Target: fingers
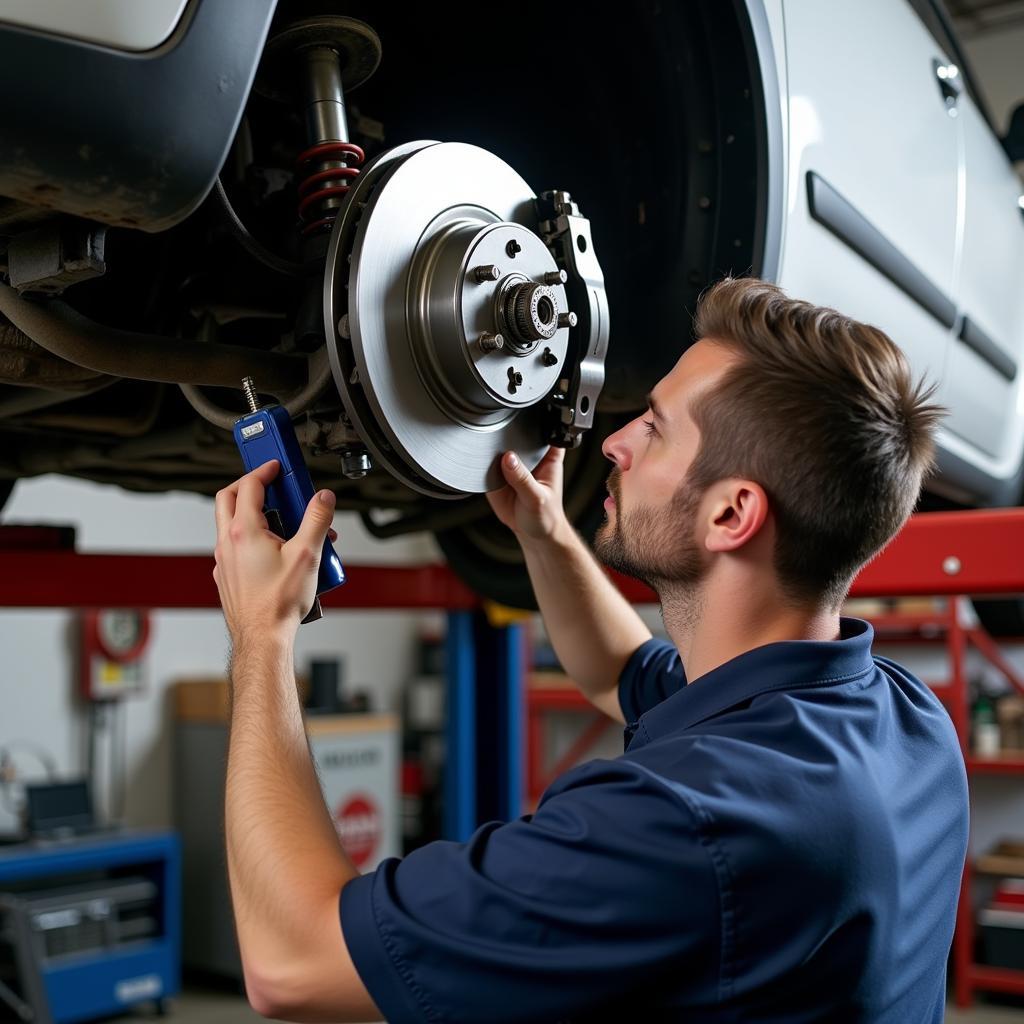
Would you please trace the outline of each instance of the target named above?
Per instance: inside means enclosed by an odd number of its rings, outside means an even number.
[[[215,516],[218,540],[224,540],[227,536],[229,527],[233,517],[235,508],[235,485],[231,485],[217,492],[215,499]]]
[[[565,452],[564,448],[552,445],[550,447],[538,466],[537,469],[550,465],[559,465],[564,462]]]
[[[261,529],[266,527],[266,522],[262,515],[263,497],[266,485],[270,483],[278,473],[280,466],[279,460],[271,460],[239,478],[218,492],[215,498],[215,516],[219,540],[226,538],[230,525],[238,509],[238,498],[243,485],[249,480],[247,487],[251,490],[254,482],[259,482],[259,504],[256,510],[257,516],[250,521]]]
[[[271,459],[251,471],[247,476],[253,477],[259,479],[264,486],[268,485],[277,475],[280,469],[280,462],[275,459]]]
[[[308,505],[298,530],[290,543],[305,547],[319,554],[332,523],[336,501],[335,496],[330,490],[322,490],[313,496]]]
[[[238,482],[235,504],[234,521],[251,530],[262,530],[266,528],[266,521],[262,513],[267,485],[272,481],[277,474],[279,467],[277,460],[271,460],[242,477]]]
[[[565,449],[555,446],[551,446],[534,471],[535,478],[550,483],[559,478],[565,455]]]
[[[508,452],[503,457],[501,463],[502,472],[507,482],[519,498],[528,500],[534,503],[542,502],[544,495],[544,490],[514,452]]]

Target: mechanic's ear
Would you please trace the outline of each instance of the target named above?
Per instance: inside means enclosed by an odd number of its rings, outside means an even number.
[[[715,485],[714,501],[707,521],[707,529],[704,544],[708,551],[733,552],[749,543],[760,533],[768,514],[768,500],[765,491],[759,484],[744,480],[727,480]]]

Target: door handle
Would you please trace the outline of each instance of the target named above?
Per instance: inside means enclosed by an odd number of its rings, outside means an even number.
[[[935,77],[948,112],[951,117],[957,117],[956,105],[963,89],[963,78],[957,65],[952,63],[945,64],[934,58],[932,64]]]

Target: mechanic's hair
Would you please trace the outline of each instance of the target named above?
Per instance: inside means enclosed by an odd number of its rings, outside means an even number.
[[[913,380],[906,356],[884,332],[832,310],[788,298],[780,288],[756,279],[725,279],[703,294],[694,322],[696,336],[727,347],[741,356],[716,386],[693,401],[690,412],[701,433],[701,443],[687,480],[700,491],[727,477],[747,477],[764,487],[776,522],[775,568],[786,598],[798,604],[824,601],[834,609],[842,602],[855,574],[899,531],[917,503],[923,479],[933,469],[935,427],[945,410],[931,402],[935,388]]]

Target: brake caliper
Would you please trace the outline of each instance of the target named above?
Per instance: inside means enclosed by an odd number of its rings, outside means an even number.
[[[584,431],[592,427],[595,408],[604,380],[604,366],[610,327],[609,311],[602,270],[595,255],[589,220],[581,215],[577,205],[566,191],[549,191],[541,194],[535,203],[541,236],[566,276],[565,287],[576,321],[571,326],[566,364],[572,373],[560,379],[558,388],[549,399],[553,414],[546,424],[548,442],[562,447],[574,447],[579,444]]]

